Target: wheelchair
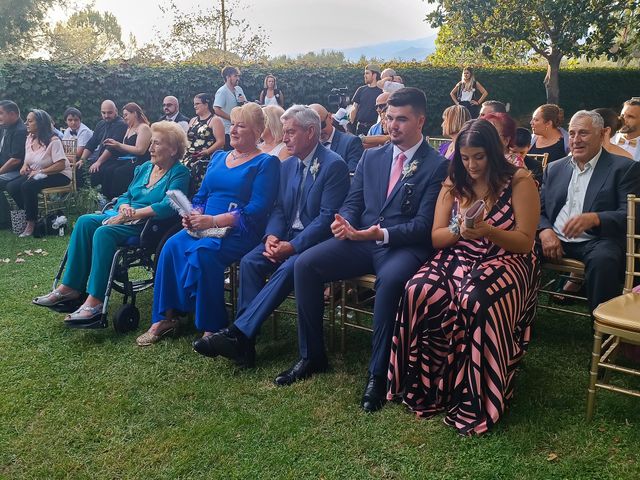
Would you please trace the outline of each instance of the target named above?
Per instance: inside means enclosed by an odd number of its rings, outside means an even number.
[[[176,215],[169,218],[160,220],[151,218],[146,220],[140,235],[131,237],[115,252],[111,265],[101,314],[96,321],[85,324],[68,326],[72,328],[91,329],[100,329],[108,327],[108,309],[113,290],[123,295],[123,303],[114,314],[112,320],[114,330],[118,333],[126,333],[137,329],[139,324],[140,316],[139,310],[136,306],[136,298],[137,294],[153,286],[158,259],[161,249],[170,237],[182,229],[180,217]],[[65,252],[53,282],[52,291],[56,288],[62,277],[68,257],[68,249]],[[81,305],[84,298],[73,304],[67,304],[64,309],[57,309],[62,312],[71,312]],[[144,273],[143,278],[132,278],[129,270],[140,266]],[[103,213],[114,204],[109,202],[102,210]]]

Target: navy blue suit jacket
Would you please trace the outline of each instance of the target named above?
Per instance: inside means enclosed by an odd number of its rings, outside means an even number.
[[[411,250],[422,261],[426,261],[431,252],[431,232],[436,202],[442,183],[446,176],[449,162],[423,141],[409,165],[416,161],[417,167],[413,173],[402,177],[387,199],[387,190],[393,158],[393,145],[389,144],[376,148],[366,150],[356,170],[348,196],[339,212],[355,227],[361,229],[367,228],[375,224],[387,229],[389,236],[388,248],[402,247]]]
[[[626,232],[627,197],[628,193],[640,194],[640,163],[621,156],[609,153],[604,148],[592,174],[585,196],[583,208],[583,213],[596,212],[600,220],[600,226],[586,232],[597,237],[612,237],[624,244]],[[570,161],[572,157],[568,156],[549,164],[544,173],[541,190],[541,214],[539,226],[539,230],[552,228],[560,211],[566,203],[569,185],[573,171]]]
[[[347,164],[349,172],[354,172],[361,157],[364,151],[361,139],[354,135],[342,132],[336,129],[330,146],[331,150],[339,154]]]
[[[347,166],[340,156],[319,144],[311,163],[312,166],[317,158],[319,167],[315,176],[309,171],[302,187],[302,194],[300,219],[305,228],[293,238],[291,228],[295,218],[297,208],[296,201],[298,193],[299,179],[297,175],[299,159],[293,156],[285,160],[281,165],[280,185],[277,202],[266,229],[265,235],[273,235],[282,240],[290,241],[296,252],[300,253],[310,247],[326,239],[331,235],[330,226],[349,189],[350,180]]]

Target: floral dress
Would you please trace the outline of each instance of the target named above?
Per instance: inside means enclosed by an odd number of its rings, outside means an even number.
[[[189,141],[189,145],[181,162],[190,170],[195,182],[195,187],[198,188],[201,184],[208,165],[209,157],[193,157],[194,153],[210,148],[216,141],[212,128],[208,124],[213,115],[211,115],[205,119],[197,118],[195,122],[188,128],[187,137]]]

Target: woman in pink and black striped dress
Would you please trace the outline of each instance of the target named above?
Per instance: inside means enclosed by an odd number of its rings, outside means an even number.
[[[498,421],[512,395],[515,369],[529,342],[540,279],[539,257],[534,250],[534,240],[540,212],[538,191],[530,173],[511,164],[505,159],[503,147],[496,129],[489,122],[480,119],[467,122],[457,137],[454,157],[437,202],[432,233],[433,246],[440,251],[420,269],[407,286],[396,321],[390,361],[388,400],[400,400],[420,417],[430,417],[443,411],[446,415],[444,421],[464,435],[484,433]],[[476,219],[473,228],[469,228],[459,219],[478,198],[486,201],[486,211]]]

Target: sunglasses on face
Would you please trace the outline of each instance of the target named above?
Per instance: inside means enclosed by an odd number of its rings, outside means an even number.
[[[174,104],[167,103],[163,103],[162,106],[165,107],[170,107],[174,105]]]
[[[375,106],[376,110],[384,110],[387,106],[387,104],[376,104]]]

